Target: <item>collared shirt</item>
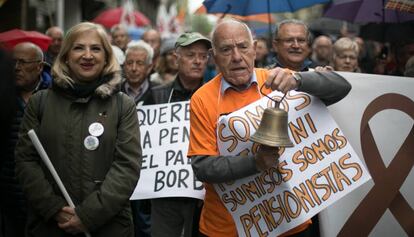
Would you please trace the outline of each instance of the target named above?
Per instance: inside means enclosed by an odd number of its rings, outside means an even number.
[[[134,99],[135,103],[137,103],[149,88],[149,82],[146,78],[144,81],[138,89],[135,89],[131,87],[127,80],[124,86],[126,88],[124,88],[127,95]]]
[[[226,99],[220,102],[220,97],[223,79],[219,75],[203,86],[193,95],[190,105],[190,118],[191,128],[188,152],[187,156],[211,156],[205,160],[214,160],[216,156],[220,156],[217,141],[217,121],[222,114],[227,114],[237,110],[259,99],[260,97],[252,86],[243,91],[229,90],[225,93]],[[217,172],[221,172],[220,176],[225,179],[232,180],[251,175],[250,171],[255,170],[254,159],[243,158],[228,166],[224,165],[216,166],[212,167],[211,164],[215,164],[215,161],[206,166],[201,167],[202,171],[198,169],[199,174],[205,181],[206,194],[204,200],[204,204],[199,227],[200,232],[205,235],[219,237],[237,236],[237,232],[236,227],[230,213],[221,201],[219,196],[212,185],[209,180],[210,171]],[[258,87],[263,85],[268,77],[268,71],[263,69],[255,69]],[[305,229],[310,223],[306,222],[293,230],[287,234],[295,234]],[[228,159],[221,157],[219,162],[225,163],[234,157]],[[266,94],[271,92],[271,88],[264,88]]]
[[[200,83],[195,89],[191,90],[189,90],[185,89],[183,85],[179,76],[177,75],[173,82],[168,101],[166,102],[168,103],[173,102],[190,100],[191,97],[195,91],[203,85],[203,81],[204,80],[200,79]]]
[[[312,62],[311,60],[307,59],[305,59],[305,60],[301,66],[299,71],[303,72],[304,71],[309,71],[309,67],[311,66]],[[286,68],[278,59],[276,56],[275,61],[275,62],[267,67],[265,68],[267,69],[271,69],[277,67]]]
[[[225,91],[230,88],[234,88],[232,89],[239,91],[241,90],[232,85],[223,78],[225,77],[221,77],[221,91],[220,89],[221,95],[224,95]],[[249,83],[247,87],[246,85],[246,89],[249,88],[252,84],[256,84],[256,86],[258,82],[257,81],[256,73],[254,70]]]

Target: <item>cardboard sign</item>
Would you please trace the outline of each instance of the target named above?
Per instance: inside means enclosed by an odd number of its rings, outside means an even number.
[[[202,182],[196,180],[192,170],[190,160],[187,156],[190,129],[189,120],[189,101],[173,103],[137,107],[137,111],[140,125],[141,143],[143,154],[140,178],[134,192],[131,197],[131,200],[155,198],[168,197],[191,197],[200,199],[204,198],[205,191]]]
[[[327,108],[318,99],[307,94],[291,91],[281,103],[281,108],[288,112],[288,127],[289,135],[294,144],[292,148],[281,149],[278,166],[269,169],[264,172],[228,183],[216,184],[215,188],[221,200],[231,214],[236,224],[239,236],[277,236],[299,225],[369,180],[370,175],[351,146],[348,140],[328,112]],[[218,146],[221,155],[253,155],[257,152],[258,146],[249,141],[249,137],[254,134],[259,125],[263,112],[267,107],[274,106],[274,102],[265,97],[258,101],[228,115],[220,117],[218,127]],[[278,92],[273,92],[270,96],[278,101],[283,96]]]

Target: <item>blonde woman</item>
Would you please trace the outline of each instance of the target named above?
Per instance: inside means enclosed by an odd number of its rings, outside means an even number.
[[[29,205],[27,232],[28,236],[71,236],[87,231],[94,236],[133,236],[133,228],[129,200],[139,177],[139,167],[141,155],[138,120],[134,102],[127,95],[116,92],[121,80],[120,71],[104,29],[94,23],[80,23],[69,30],[62,44],[62,48],[52,69],[54,80],[52,88],[36,94],[30,100],[25,113],[16,150],[16,171]],[[35,130],[76,207],[69,207],[48,170],[44,167],[26,133],[31,129]]]
[[[359,48],[357,42],[347,37],[343,37],[338,40],[334,43],[333,50],[333,67],[335,71],[343,71],[354,72],[358,71],[358,62]]]

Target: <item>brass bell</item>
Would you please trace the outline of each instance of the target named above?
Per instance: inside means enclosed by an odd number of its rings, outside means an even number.
[[[281,109],[277,108],[266,108],[265,110],[259,127],[254,135],[250,137],[250,140],[257,143],[273,147],[292,147],[294,146],[288,135],[288,116],[287,112]]]
[[[287,112],[279,108],[279,106],[283,99],[285,98],[286,94],[279,100],[281,101],[276,101],[272,98],[268,96],[264,93],[262,91],[264,84],[260,87],[260,92],[271,100],[275,102],[275,108],[266,108],[263,114],[259,127],[256,132],[256,133],[251,136],[250,140],[256,143],[266,145],[272,147],[293,147],[294,145],[290,139],[288,133],[288,116]]]

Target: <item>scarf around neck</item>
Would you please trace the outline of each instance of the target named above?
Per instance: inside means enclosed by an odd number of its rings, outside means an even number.
[[[71,85],[65,88],[61,88],[64,92],[68,93],[68,94],[77,98],[85,98],[93,95],[95,91],[99,86],[108,82],[113,76],[113,74],[109,74],[104,76],[100,76],[98,79],[88,83],[83,83],[75,82]]]

